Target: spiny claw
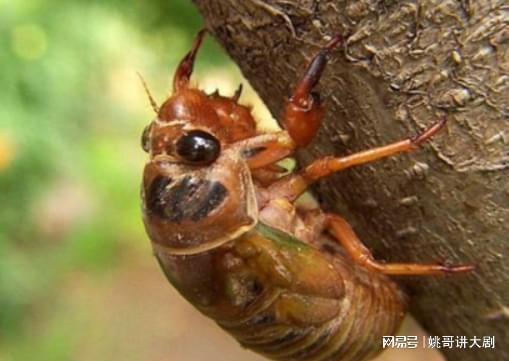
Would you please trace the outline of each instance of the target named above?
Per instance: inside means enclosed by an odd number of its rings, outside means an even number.
[[[232,97],[232,98],[235,102],[239,102],[238,101],[242,93],[243,87],[242,82],[237,89]]]
[[[333,37],[329,43],[325,46],[325,49],[332,50],[334,49],[343,43],[344,39],[342,35],[338,34],[337,35]]]
[[[474,271],[476,268],[476,266],[472,265],[459,265],[455,266],[443,265],[442,267],[444,272],[447,273],[452,273],[469,272]]]
[[[196,34],[193,45],[191,49],[181,61],[175,73],[173,85],[174,87],[174,91],[177,91],[187,87],[189,82],[190,77],[193,71],[194,64],[195,58],[199,48],[200,48],[207,30],[203,29]]]
[[[440,120],[431,126],[420,133],[416,135],[410,139],[413,144],[415,145],[419,145],[429,139],[442,129],[446,124],[447,123],[447,119],[444,115]]]
[[[297,104],[308,101],[309,96],[312,89],[318,82],[326,66],[329,54],[333,50],[343,42],[343,37],[340,35],[336,35],[326,46],[322,48],[318,54],[314,57],[308,66],[304,76],[298,84],[292,97],[293,102]]]

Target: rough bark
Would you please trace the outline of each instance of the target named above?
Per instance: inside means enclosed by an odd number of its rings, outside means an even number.
[[[304,65],[331,36],[340,33],[346,36],[346,45],[335,53],[318,88],[326,100],[327,114],[317,140],[297,156],[302,165],[324,154],[346,154],[401,139],[434,122],[440,114],[446,114],[449,120],[447,130],[416,152],[345,171],[318,184],[314,189],[326,208],[344,214],[377,257],[389,261],[447,261],[453,263],[473,263],[478,266],[474,274],[443,277],[416,277],[399,279],[413,297],[412,313],[432,335],[495,336],[496,349],[442,349],[448,360],[509,360],[509,237],[509,46],[509,6],[506,0],[446,1],[304,0],[300,1],[270,0],[195,0],[205,19],[206,26],[222,44],[260,95],[276,118],[280,115],[283,104]]]

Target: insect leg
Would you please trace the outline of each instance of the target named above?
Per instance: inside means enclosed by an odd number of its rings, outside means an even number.
[[[281,132],[263,134],[241,141],[235,145],[240,149],[240,153],[246,161],[251,170],[262,168],[273,164],[287,157],[295,151],[296,145],[286,130]]]
[[[189,80],[192,73],[195,59],[197,52],[201,45],[207,29],[202,29],[196,34],[192,48],[181,61],[175,73],[174,80],[174,91],[177,91],[188,86]]]
[[[297,85],[287,104],[282,121],[282,125],[289,133],[292,138],[298,146],[305,146],[311,142],[315,135],[320,125],[323,114],[323,108],[318,94],[311,92],[319,80],[327,63],[329,53],[340,44],[343,40],[341,36],[335,36],[326,47],[322,48],[320,52],[316,55],[309,65],[304,75]]]
[[[275,182],[280,178],[282,173],[286,173],[287,172],[286,168],[279,166],[276,164],[271,164],[265,167],[251,170],[252,177],[265,187],[266,187]]]
[[[355,262],[372,271],[388,274],[397,275],[436,275],[441,274],[472,271],[474,267],[469,265],[453,266],[438,264],[397,263],[381,263],[375,260],[370,251],[368,250],[357,236],[347,221],[338,215],[337,214],[326,214],[326,227],[345,249]]]
[[[326,157],[318,159],[314,161],[298,173],[289,175],[283,178],[272,186],[272,192],[279,197],[285,197],[291,201],[294,200],[304,192],[310,184],[318,180],[335,172],[354,166],[374,161],[400,153],[414,150],[421,144],[430,138],[446,125],[446,119],[445,117],[433,125],[417,135],[388,145],[362,151],[345,157]]]

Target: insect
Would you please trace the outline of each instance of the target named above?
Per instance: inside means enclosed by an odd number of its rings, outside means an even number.
[[[231,97],[205,93],[189,84],[196,55],[205,34],[204,29],[197,34],[192,48],[179,64],[174,77],[173,93],[159,108],[148,93],[157,116],[146,128],[142,137],[143,149],[150,154],[143,174],[142,193],[144,223],[156,257],[171,284],[202,313],[212,318],[243,345],[273,360],[366,360],[380,351],[382,336],[395,334],[405,312],[406,296],[386,275],[431,275],[470,271],[472,267],[435,264],[381,263],[375,260],[343,217],[317,209],[304,209],[295,204],[300,195],[314,182],[337,171],[415,149],[445,126],[445,118],[416,136],[388,145],[343,157],[326,157],[317,159],[299,171],[284,174],[277,162],[292,155],[297,149],[310,143],[318,130],[324,107],[313,89],[318,82],[331,52],[343,41],[340,36],[333,38],[311,61],[288,101],[281,122],[284,130],[271,133],[259,133],[249,108],[238,103],[241,88]]]

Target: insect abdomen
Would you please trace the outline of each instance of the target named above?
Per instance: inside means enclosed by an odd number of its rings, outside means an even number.
[[[273,293],[267,293],[264,297],[273,298],[268,308],[257,310],[247,317],[243,317],[236,322],[217,322],[230,333],[245,347],[256,351],[274,360],[328,360],[332,361],[363,360],[379,351],[381,347],[382,336],[394,334],[403,316],[404,302],[402,296],[396,288],[389,283],[381,282],[374,287],[366,287],[352,284],[350,289],[338,303],[337,314],[331,319],[321,324],[312,323],[306,324],[287,322],[281,322],[278,315],[280,311],[280,302],[287,292]],[[305,303],[305,296],[301,295]]]
[[[247,279],[257,279],[257,294],[239,287],[229,299],[238,304],[234,317],[215,314],[216,321],[244,346],[275,360],[328,360],[333,361],[364,360],[381,350],[382,336],[395,334],[404,314],[405,299],[398,287],[386,277],[370,273],[355,265],[344,255],[329,256],[292,238],[277,240],[277,233],[269,238],[259,233],[251,234],[236,242],[235,253],[244,266],[230,273],[228,277],[237,279],[236,283],[249,286]],[[246,300],[245,304],[238,303],[239,298]],[[252,297],[245,296],[251,292]]]

